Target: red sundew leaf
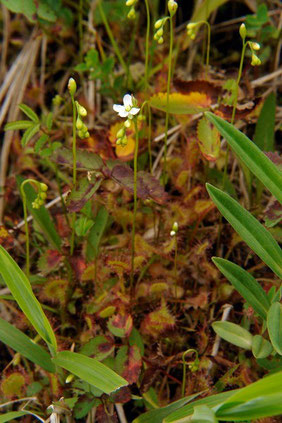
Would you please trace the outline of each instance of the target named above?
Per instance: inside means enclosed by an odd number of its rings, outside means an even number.
[[[117,415],[115,411],[114,410],[112,414],[110,414],[108,410],[106,411],[103,404],[98,405],[98,406],[96,410],[95,419],[97,422],[98,423],[118,423],[118,419]]]
[[[128,352],[127,359],[124,365],[124,368],[121,375],[124,379],[128,381],[129,384],[136,383],[139,377],[142,365],[142,361],[139,349],[136,345],[135,345],[128,347]]]
[[[141,324],[140,330],[144,335],[148,335],[153,337],[157,339],[159,336],[165,332],[173,329],[175,325],[175,319],[173,315],[169,311],[166,305],[164,303],[159,309],[152,312],[147,315]]]
[[[108,328],[113,335],[119,337],[123,338],[129,336],[132,330],[133,326],[133,321],[131,315],[127,314],[118,314],[109,319]]]
[[[124,378],[126,379],[129,384],[136,383],[139,377],[142,365],[142,361],[139,348],[135,345],[129,347],[127,346],[122,346],[119,350],[116,357],[115,364],[116,371]]]
[[[162,204],[166,201],[167,195],[157,179],[148,173],[143,171],[139,171],[137,175],[137,194],[138,198],[144,199],[151,199],[161,204]],[[129,192],[134,193],[134,172],[129,166],[125,165],[115,165],[112,169],[111,174],[111,178],[113,179]]]
[[[83,274],[87,266],[85,261],[82,257],[78,256],[72,256],[70,259],[70,263],[74,271],[75,275],[75,277],[79,280],[81,280]]]
[[[81,150],[77,150],[77,170],[88,171],[101,171],[103,167],[104,163],[100,156],[94,153],[89,153],[91,152]],[[73,168],[73,154],[71,150],[66,148],[60,148],[55,151],[53,156],[55,161],[60,164],[69,167]]]
[[[37,264],[38,270],[44,275],[46,275],[52,271],[56,270],[62,261],[63,259],[63,255],[56,250],[54,250],[49,249],[43,253],[40,257]]]
[[[131,392],[129,388],[130,387],[124,386],[126,387],[121,387],[118,391],[112,394],[111,393],[111,397],[115,403],[119,403],[124,404],[130,401],[131,399]]]
[[[267,227],[272,227],[278,224],[282,219],[282,205],[276,200],[273,204],[269,205],[270,206],[266,209],[264,219],[265,217],[265,223]]]
[[[241,105],[237,107],[235,115],[235,119],[237,120],[246,118],[258,107],[261,102],[261,98],[257,98],[250,102],[245,105]],[[233,111],[233,106],[230,106],[222,104],[214,111],[214,113],[223,118],[227,120],[231,120]]]
[[[264,152],[265,155],[277,166],[280,171],[282,171],[282,156],[277,152]]]
[[[173,84],[177,92],[179,92],[183,94],[189,94],[193,92],[203,93],[206,94],[207,98],[207,105],[215,104],[221,92],[221,88],[207,81],[201,80],[189,81],[185,81],[178,79],[173,80]]]
[[[103,179],[96,179],[93,183],[91,180],[91,182],[86,178],[84,178],[79,181],[79,184],[77,188],[72,190],[69,198],[68,211],[73,212],[77,212],[81,210],[88,200],[89,201],[99,188],[101,184],[102,180]]]
[[[82,354],[92,357],[96,358],[98,361],[103,360],[107,357],[112,354],[115,348],[114,342],[112,338],[109,336],[99,335],[94,338],[90,339],[86,344],[82,346],[79,352]]]

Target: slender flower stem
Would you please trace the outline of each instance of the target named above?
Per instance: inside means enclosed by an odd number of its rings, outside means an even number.
[[[152,173],[152,153],[151,149],[152,127],[152,113],[151,108],[149,103],[148,106],[148,142],[148,147],[149,159],[149,163],[150,173]]]
[[[137,120],[135,117],[134,121],[135,131],[135,141],[134,162],[134,204],[133,217],[132,236],[132,240],[131,261],[131,272],[130,289],[132,294],[133,289],[134,275],[134,268],[135,246],[135,230],[136,226],[137,204],[137,172],[138,162],[137,164],[138,156],[139,140],[138,127]]]
[[[26,195],[24,190],[24,186],[28,181],[29,180],[25,180],[21,185],[20,189],[22,197],[23,203],[24,220],[25,224],[26,246],[26,275],[29,280],[30,272],[30,251],[29,234],[29,230],[27,218],[27,206]]]
[[[148,0],[145,0],[146,11],[147,17],[146,39],[145,48],[145,88],[146,92],[148,90],[149,68],[149,48],[150,28],[150,10]]]
[[[128,77],[129,71],[128,67],[126,64],[122,56],[119,48],[117,43],[116,42],[112,32],[106,16],[104,12],[103,8],[101,4],[101,0],[98,2],[98,6],[100,14],[104,24],[109,38],[111,42],[113,48],[117,57],[118,57],[119,61],[125,72]]]
[[[77,168],[76,147],[76,126],[77,112],[73,94],[71,94],[71,98],[73,111],[73,141],[72,145],[73,155],[73,188],[77,187],[76,186],[77,176]],[[72,213],[72,230],[70,246],[70,254],[72,255],[74,250],[75,232],[75,227],[76,213]]]
[[[207,79],[207,77],[209,69],[210,50],[211,34],[211,30],[209,22],[206,21],[207,29],[207,47],[206,62],[205,79]]]
[[[31,183],[35,185],[38,189],[39,187],[39,182],[33,179],[29,178],[22,182],[20,188],[20,192],[22,197],[23,205],[24,221],[26,240],[25,239],[26,249],[26,275],[29,279],[30,273],[30,248],[29,231],[28,222],[27,217],[28,219],[27,208],[27,199],[24,187],[27,183]]]
[[[175,238],[175,244],[174,261],[174,270],[175,286],[175,298],[177,298],[177,260],[178,250],[178,246],[177,233],[174,238]]]
[[[167,88],[166,111],[165,124],[165,128],[164,149],[164,165],[163,169],[164,181],[166,180],[166,175],[167,149],[168,129],[169,113],[168,108],[169,110],[169,103],[170,89],[172,73],[172,61],[173,39],[173,21],[172,16],[169,17],[170,27],[170,35],[169,54],[168,71]]]

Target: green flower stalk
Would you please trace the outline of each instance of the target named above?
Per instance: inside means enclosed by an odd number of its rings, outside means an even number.
[[[163,29],[166,22],[168,20],[170,24],[170,32],[169,53],[168,68],[167,89],[166,108],[165,127],[164,150],[164,154],[163,179],[165,184],[166,177],[167,147],[168,132],[169,114],[169,102],[170,90],[172,75],[172,62],[173,40],[174,40],[173,33],[173,18],[176,13],[178,6],[177,2],[173,0],[168,0],[168,6],[169,16],[158,20],[155,24],[156,34],[155,32],[154,39],[160,44],[164,43],[163,34],[164,30]]]
[[[192,39],[190,40],[194,40],[196,36],[196,30],[197,26],[199,26],[203,24],[207,26],[207,43],[206,62],[205,75],[205,79],[207,79],[207,75],[209,70],[210,48],[211,38],[211,30],[209,22],[202,20],[204,21],[192,22],[187,24],[187,35]]]
[[[131,267],[131,272],[130,287],[132,293],[134,278],[134,268],[135,246],[135,230],[136,226],[137,204],[137,177],[138,159],[139,139],[138,128],[137,115],[141,109],[137,107],[137,101],[132,95],[126,94],[123,98],[123,105],[114,104],[113,107],[114,111],[116,111],[120,117],[128,119],[124,123],[124,127],[119,130],[117,136],[118,137],[116,143],[123,146],[127,145],[126,128],[130,127],[132,121],[134,122],[135,132],[135,139],[134,162],[134,202],[133,219],[132,234]]]
[[[33,209],[38,209],[44,204],[47,197],[46,191],[48,190],[48,186],[44,183],[39,182],[33,179],[27,179],[21,183],[20,190],[22,198],[23,204],[24,220],[25,224],[26,246],[26,275],[29,279],[30,273],[30,248],[29,231],[27,217],[27,200],[25,191],[24,186],[28,183],[34,184],[38,192],[37,196],[32,204]]]

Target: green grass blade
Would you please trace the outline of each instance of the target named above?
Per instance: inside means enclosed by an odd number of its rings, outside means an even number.
[[[257,219],[256,219],[236,201],[227,194],[209,184],[206,185],[209,194],[221,213],[234,229],[256,254],[282,279],[282,251],[278,244],[272,236]]]
[[[221,404],[236,392],[239,390],[233,390],[231,391],[225,392],[207,397],[196,401],[186,405],[180,409],[174,412],[164,419],[163,418],[163,423],[186,423],[191,422],[191,415],[193,414],[195,406],[204,405],[211,407]]]
[[[29,413],[24,411],[12,411],[14,412],[9,412],[4,414],[0,416],[0,423],[5,423],[18,418],[26,415],[31,413]]]
[[[41,367],[49,372],[55,372],[55,367],[51,360],[50,355],[40,346],[35,343],[26,335],[18,329],[9,323],[4,320],[0,318],[0,340],[11,348],[25,357],[31,361],[37,364]]]
[[[239,347],[244,349],[251,350],[252,347],[253,337],[250,332],[238,325],[230,322],[222,321],[217,321],[212,324],[214,331],[223,339]]]
[[[105,207],[101,207],[98,213],[94,224],[90,230],[89,234],[87,238],[86,257],[88,262],[94,259],[95,258],[97,258],[99,249],[100,242],[106,227],[109,215],[109,214]]]
[[[274,164],[268,158],[248,137],[238,130],[232,125],[221,118],[207,111],[206,116],[216,127],[229,144],[233,151],[237,154],[239,158],[268,189],[277,199],[282,204],[282,192],[281,188],[282,184],[282,174]]]
[[[282,355],[282,305],[278,302],[274,302],[271,306],[268,312],[267,319],[267,326],[270,339],[273,346],[277,352],[278,354]]]
[[[216,413],[216,417],[220,420],[229,421],[235,421],[250,420],[282,414],[282,383],[281,385],[282,372],[278,372],[274,374],[266,377],[239,390],[222,404],[213,408]]]
[[[135,419],[134,419],[132,423],[162,423],[163,419],[169,415],[173,412],[179,409],[188,403],[194,400],[197,396],[201,394],[201,392],[196,394],[185,397],[168,405],[167,406],[151,410],[139,416]]]
[[[217,267],[231,283],[235,288],[242,296],[262,318],[262,319],[266,320],[268,310],[270,306],[270,302],[266,293],[253,276],[239,266],[227,260],[213,256],[212,260]]]
[[[97,360],[78,353],[76,353],[69,351],[61,351],[57,355],[53,360],[55,364],[63,368],[77,376],[81,379],[108,394],[120,388],[120,387],[128,385],[127,381],[117,374],[112,370]]]
[[[44,313],[40,304],[32,292],[31,286],[26,276],[22,271],[17,264],[2,246],[0,244],[0,273],[22,311],[41,337],[55,350],[57,347],[55,335],[47,318]]]
[[[37,196],[35,189],[29,184],[24,185],[24,190],[26,194],[27,202],[27,207],[29,212],[33,217],[38,224],[43,233],[47,240],[53,247],[59,251],[61,250],[61,239],[57,232],[49,212],[43,205],[39,209],[35,209],[32,207],[32,203]],[[17,182],[19,187],[24,178],[17,177]]]
[[[272,92],[266,99],[261,110],[256,126],[255,130],[254,141],[257,146],[263,151],[274,151],[274,145],[275,123],[276,96]]]

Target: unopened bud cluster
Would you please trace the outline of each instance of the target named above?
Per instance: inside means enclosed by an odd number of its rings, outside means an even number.
[[[79,137],[83,139],[84,138],[88,138],[90,135],[88,131],[88,129],[84,122],[82,120],[83,117],[86,117],[87,113],[86,109],[77,102],[79,101],[75,101],[75,104],[77,111],[78,116],[76,122],[76,128],[78,132],[77,132]]]
[[[170,231],[170,236],[173,237],[177,234],[178,230],[179,226],[178,228],[178,223],[176,222],[174,222],[172,228],[171,233]]]
[[[44,183],[41,183],[37,182],[36,184],[38,189],[38,193],[36,199],[32,202],[32,206],[34,209],[38,209],[44,204],[47,197],[46,191],[48,190],[48,186]]]
[[[188,23],[186,28],[187,30],[187,35],[193,40],[194,40],[196,36],[196,30],[195,32],[196,27],[200,24],[199,23],[193,22],[189,23]]]
[[[252,53],[252,57],[251,64],[253,66],[257,66],[261,65],[261,61],[257,55],[256,55],[255,51],[257,51],[261,48],[260,47],[259,43],[255,42],[253,42],[249,41],[248,43]]]
[[[126,2],[126,6],[130,7],[130,10],[127,15],[128,19],[130,19],[134,20],[136,18],[136,14],[135,7],[138,1],[139,0],[127,0]]]
[[[164,26],[167,19],[168,18],[163,18],[156,21],[154,26],[155,26],[156,31],[154,35],[154,39],[159,43],[157,44],[163,44],[164,40],[163,38],[164,30]]]

